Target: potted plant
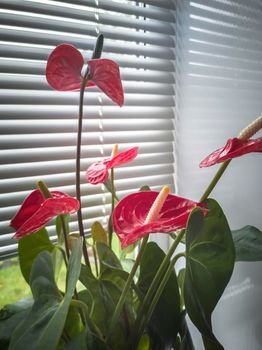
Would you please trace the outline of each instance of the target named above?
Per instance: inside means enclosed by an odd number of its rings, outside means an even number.
[[[83,73],[84,61],[82,55],[75,47],[65,44],[59,45],[50,55],[47,63],[46,76],[48,82],[55,90],[64,91],[80,89],[79,116],[76,163],[76,199],[58,191],[50,191],[41,180],[25,200],[10,224],[16,229],[15,237],[18,241],[19,260],[22,274],[32,290],[32,298],[4,307],[0,314],[0,339],[1,349],[78,349],[125,350],[129,349],[150,350],[173,349],[193,350],[194,346],[186,320],[187,314],[201,333],[205,349],[223,349],[222,342],[216,338],[212,329],[211,315],[231,277],[235,262],[261,260],[262,254],[254,251],[254,243],[261,244],[261,232],[250,225],[232,232],[221,207],[214,199],[209,198],[210,194],[232,159],[250,152],[262,152],[262,138],[250,138],[262,127],[262,117],[258,118],[235,138],[230,139],[224,147],[214,152],[200,163],[201,168],[222,162],[215,176],[198,202],[171,194],[168,187],[164,185],[160,192],[153,191],[147,186],[119,200],[114,182],[114,168],[131,161],[139,154],[138,146],[119,153],[116,144],[110,157],[103,159],[90,166],[86,172],[86,180],[93,185],[103,183],[111,193],[112,210],[107,229],[96,221],[91,228],[91,238],[86,238],[81,209],[80,172],[81,139],[83,112],[83,98],[86,87],[96,85],[116,103],[120,106],[125,102],[118,65],[113,61],[100,58],[103,46],[103,36],[99,35],[92,58],[87,62],[87,69]],[[174,242],[165,254],[156,243],[149,241],[149,235],[157,232],[170,235]],[[62,257],[67,270],[65,289],[59,289],[56,281]],[[51,242],[45,225],[54,217],[56,221],[57,241]],[[77,212],[79,232],[69,233],[70,214]],[[177,272],[174,267],[178,259],[185,259],[185,268]],[[177,252],[178,243],[184,243],[184,251]],[[121,251],[117,248],[116,239],[121,243]],[[81,281],[81,288],[76,284]]]

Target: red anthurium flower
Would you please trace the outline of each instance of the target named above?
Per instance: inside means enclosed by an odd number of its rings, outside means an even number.
[[[50,86],[56,90],[61,91],[71,91],[80,89],[83,77],[82,77],[81,73],[84,63],[84,59],[82,55],[74,46],[67,44],[61,44],[53,50],[48,59],[46,70],[46,78]],[[96,85],[111,99],[120,106],[122,106],[124,101],[123,89],[120,77],[119,67],[117,63],[108,59],[92,59],[87,62],[89,69],[87,87]]]
[[[199,167],[207,167],[219,163],[226,161],[226,160],[241,156],[248,153],[255,152],[262,152],[262,138],[244,140],[236,138],[229,139],[224,147],[219,149],[215,151],[209,155],[200,163]]]
[[[138,151],[138,147],[135,147],[120,153],[113,157],[109,157],[99,161],[93,164],[87,169],[86,174],[86,178],[89,183],[94,184],[100,184],[106,182],[108,178],[108,170],[114,167],[122,165],[131,161],[137,156]]]
[[[147,191],[145,192],[140,192],[128,195],[121,200],[117,205],[114,210],[112,218],[114,229],[120,240],[123,248],[135,242],[150,233],[162,232],[165,233],[170,233],[185,227],[190,213],[194,207],[204,205],[173,195],[168,195],[158,215],[158,217],[149,223],[145,224],[146,219],[149,212],[159,193],[154,191]]]
[[[64,193],[57,191],[51,191],[52,198],[45,199],[40,190],[36,189],[25,199],[17,213],[12,219],[10,223],[11,226],[17,230],[14,237],[18,239],[29,234],[31,234],[37,231],[42,227],[50,220],[54,217],[63,214],[70,214],[76,212],[79,208],[79,202],[74,198]]]

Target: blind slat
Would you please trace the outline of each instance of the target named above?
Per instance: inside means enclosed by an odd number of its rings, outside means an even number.
[[[102,185],[94,186],[86,183],[85,176],[86,168],[92,163],[110,154],[114,144],[118,143],[121,151],[139,145],[139,155],[133,162],[115,170],[116,187],[119,198],[138,189],[146,183],[153,189],[160,189],[164,183],[173,188],[174,159],[173,152],[174,133],[175,81],[175,19],[176,9],[173,1],[161,0],[147,0],[142,3],[134,1],[98,0],[52,1],[44,2],[40,0],[1,0],[0,5],[0,161],[0,258],[16,255],[17,244],[12,238],[14,230],[9,225],[10,220],[17,210],[26,196],[33,190],[40,179],[46,182],[50,190],[59,190],[75,197],[75,162],[79,92],[59,92],[52,90],[46,82],[45,70],[48,57],[56,45],[63,43],[71,44],[78,48],[86,63],[91,56],[97,34],[101,31],[105,37],[102,57],[114,60],[119,64],[125,95],[125,104],[121,109],[96,87],[87,88],[84,99],[84,118],[83,125],[81,171],[80,175],[85,232],[90,233],[90,227],[94,220],[100,220],[106,226],[110,209],[110,195]],[[51,237],[55,238],[54,221],[48,223],[48,231]],[[76,215],[71,216],[71,230],[78,230]]]

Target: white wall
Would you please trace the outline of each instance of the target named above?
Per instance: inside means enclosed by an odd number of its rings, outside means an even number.
[[[179,195],[198,201],[219,166],[202,169],[198,167],[199,162],[208,154],[225,144],[227,138],[237,136],[241,129],[262,113],[262,2],[247,2],[243,0],[225,2],[218,0],[209,2],[200,0],[193,3],[187,0],[177,0],[177,48],[176,141],[176,188]],[[226,350],[260,350],[262,346],[262,262],[256,263],[237,263],[231,280],[213,315],[214,332],[223,344]],[[262,189],[261,184],[262,154],[252,154],[233,160],[211,196],[219,201],[233,230],[249,224],[262,229],[261,210]],[[196,350],[202,349],[201,341],[196,339]],[[209,8],[198,6],[201,2],[209,5]],[[202,19],[208,17],[208,22]]]

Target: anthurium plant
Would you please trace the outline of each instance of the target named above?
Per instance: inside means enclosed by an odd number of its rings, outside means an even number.
[[[201,334],[205,349],[223,350],[223,339],[217,339],[212,328],[212,313],[230,279],[236,261],[254,261],[262,259],[262,250],[256,248],[262,244],[261,232],[250,225],[236,231],[231,230],[222,209],[216,200],[209,196],[232,159],[253,152],[262,152],[262,138],[251,138],[262,127],[262,117],[258,118],[237,137],[228,140],[225,146],[208,156],[200,164],[201,168],[222,163],[215,176],[198,202],[171,194],[169,188],[165,184],[160,192],[152,191],[147,185],[123,198],[119,199],[114,181],[114,168],[132,161],[139,153],[138,146],[118,153],[117,142],[110,157],[102,159],[89,167],[86,172],[85,180],[94,185],[103,183],[111,194],[112,210],[106,229],[100,222],[94,222],[92,227],[84,227],[81,209],[80,164],[83,111],[83,99],[86,88],[95,85],[100,89],[114,102],[120,106],[125,102],[118,64],[110,60],[100,58],[103,46],[103,36],[99,35],[92,56],[86,64],[81,54],[75,47],[65,44],[60,45],[50,54],[46,68],[46,78],[51,87],[59,91],[80,90],[78,134],[76,149],[76,199],[58,191],[50,191],[42,179],[24,201],[10,223],[15,230],[14,239],[18,239],[18,249],[21,272],[32,291],[32,297],[4,307],[0,313],[0,339],[1,349],[19,350],[23,349],[106,350],[191,350],[195,349],[187,323],[187,315]],[[155,243],[148,238],[155,233],[169,235],[174,241],[166,253]],[[56,241],[51,241],[45,225],[53,218],[56,222]],[[62,263],[66,268],[66,282],[64,288],[58,288],[57,281]],[[69,228],[70,214],[77,213],[79,231],[72,233]],[[186,267],[178,271],[174,268],[178,259],[184,259]],[[184,249],[177,249],[179,243],[184,244]]]

